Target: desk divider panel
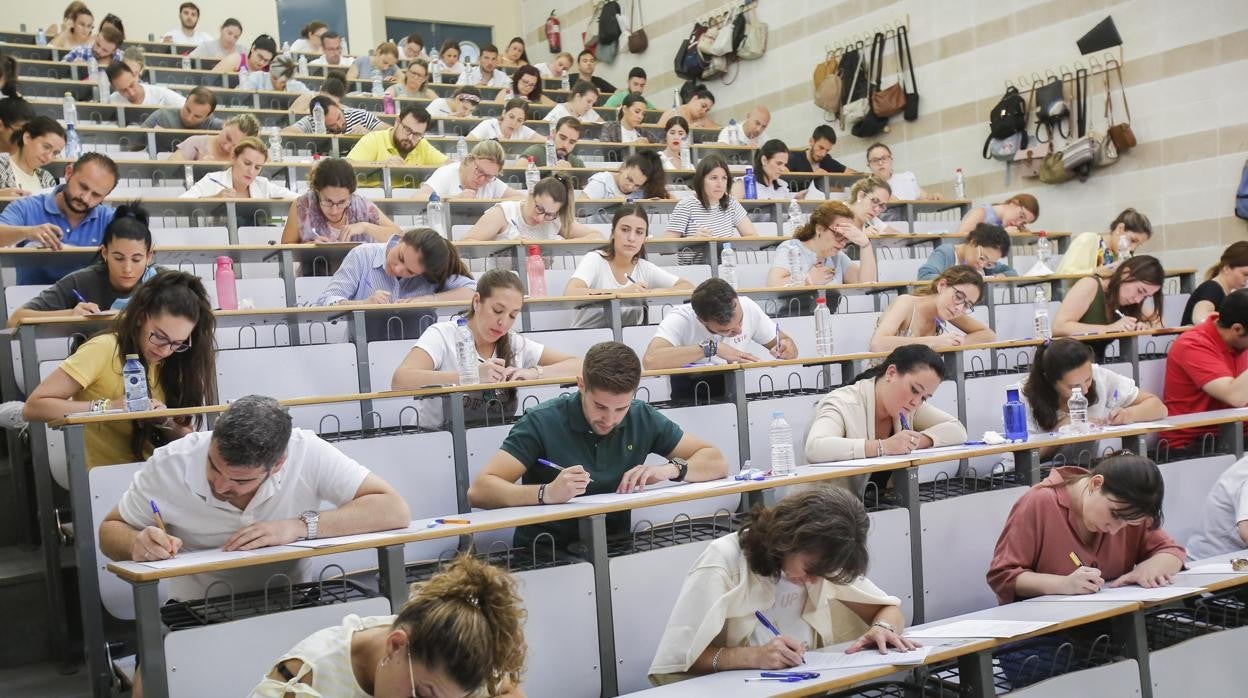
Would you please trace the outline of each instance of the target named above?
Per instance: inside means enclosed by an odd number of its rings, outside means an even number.
[[[1248,626],[1198,636],[1167,648],[1150,651],[1150,661],[1153,698],[1185,698],[1242,695],[1244,686],[1248,684],[1248,662],[1244,661],[1244,648],[1248,646]]]
[[[1052,698],[1058,696],[1094,696],[1098,698],[1140,698],[1141,692],[1139,666],[1133,658],[1117,662],[1061,675],[1016,691],[1010,691],[1003,694],[1016,698]],[[1187,695],[1205,695],[1198,693],[1188,693]]]
[[[871,523],[868,536],[867,546],[871,562],[866,576],[884,591],[901,599],[901,608],[909,626],[913,621],[913,585],[911,557],[909,553],[911,545],[909,510],[902,508],[894,508],[870,513]]]
[[[91,517],[96,545],[95,553],[97,562],[95,572],[99,580],[100,593],[103,606],[113,617],[123,620],[134,620],[135,614],[131,585],[107,570],[108,559],[99,549],[98,531],[101,524],[110,511],[119,503],[124,492],[129,488],[134,476],[140,469],[141,463],[127,464],[92,468],[88,473],[90,482],[92,508]],[[163,598],[168,584],[160,584]]]
[[[588,562],[542,569],[518,572],[519,592],[527,614],[524,627],[524,635],[528,648],[526,672],[523,677],[523,687],[526,695],[577,698],[593,698],[601,694],[601,679],[593,567]]]
[[[1159,464],[1165,485],[1164,530],[1182,545],[1203,528],[1207,496],[1223,472],[1235,463],[1235,457],[1229,454]]]

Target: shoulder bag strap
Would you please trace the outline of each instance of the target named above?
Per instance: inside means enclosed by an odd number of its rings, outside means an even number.
[[[871,72],[871,78],[869,81],[869,93],[878,92],[881,86],[885,47],[885,35],[881,32],[877,32],[873,37],[870,68]]]
[[[897,28],[897,48],[899,56],[899,66],[904,78],[904,73],[909,72],[909,82],[910,92],[917,93],[917,82],[914,69],[913,61],[908,39],[908,30],[904,25]]]
[[[1076,119],[1077,132],[1076,136],[1080,138],[1086,136],[1087,130],[1087,94],[1088,72],[1085,68],[1080,68],[1075,71],[1076,103],[1077,114]]]
[[[1106,63],[1107,79],[1108,83],[1108,77],[1109,65],[1111,62],[1119,80],[1120,91],[1126,115],[1126,123],[1131,123],[1131,117],[1129,105],[1125,91],[1125,84],[1123,81],[1120,64],[1116,59],[1111,59]]]
[[[1105,128],[1107,129],[1114,124],[1111,86],[1110,79],[1110,73],[1107,67],[1103,75],[1104,80],[1105,102],[1104,108]]]

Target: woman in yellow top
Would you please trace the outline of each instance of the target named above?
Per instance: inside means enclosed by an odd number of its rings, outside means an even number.
[[[114,322],[113,328],[88,340],[32,391],[23,413],[27,420],[53,421],[74,413],[126,409],[122,370],[126,355],[137,354],[147,373],[152,409],[196,407],[210,403],[216,392],[214,342],[215,319],[207,292],[199,278],[181,271],[162,271],[141,285]],[[189,420],[114,422],[89,425],[84,432],[88,466],[144,461],[155,448],[185,435],[199,425]]]
[[[1110,276],[1121,261],[1119,253],[1120,246],[1126,246],[1132,255],[1138,247],[1151,238],[1152,230],[1150,220],[1132,207],[1121,212],[1111,224],[1109,233],[1084,232],[1073,238],[1056,269],[1057,274]]]

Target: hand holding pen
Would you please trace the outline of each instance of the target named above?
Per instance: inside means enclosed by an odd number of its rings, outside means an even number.
[[[169,535],[159,509],[153,499],[149,503],[157,526],[148,526],[138,532],[132,542],[131,547],[131,559],[138,562],[169,559],[179,551],[183,543],[179,538]]]
[[[71,292],[78,302],[72,310],[75,315],[86,316],[100,313],[101,311],[97,304],[87,301],[77,289],[71,289]]]
[[[554,480],[547,484],[544,494],[544,501],[549,504],[564,503],[586,492],[588,485],[592,480],[586,470],[580,465],[566,467],[558,465],[546,459],[537,459],[538,464],[559,471],[559,475]]]
[[[752,668],[767,669],[784,669],[804,664],[804,654],[807,648],[805,644],[782,634],[761,611],[755,611],[756,617],[763,626],[776,637],[763,646],[749,648],[756,654],[751,662]]]
[[[1094,566],[1085,566],[1073,550],[1069,556],[1076,569],[1070,574],[1065,577],[1064,592],[1070,595],[1078,595],[1094,593],[1098,592],[1105,584],[1100,571]]]
[[[1128,406],[1121,406],[1119,400],[1119,392],[1116,388],[1107,402],[1108,414],[1106,423],[1110,425],[1130,424],[1133,420],[1127,413]]]

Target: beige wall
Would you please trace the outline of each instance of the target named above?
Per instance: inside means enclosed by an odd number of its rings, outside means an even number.
[[[811,71],[830,45],[908,15],[921,98],[921,119],[909,124],[895,117],[891,131],[880,138],[893,148],[899,169],[913,170],[925,187],[950,192],[953,169],[963,167],[968,176],[968,194],[980,202],[998,201],[1008,192],[1029,191],[1041,200],[1042,214],[1038,227],[1054,230],[1101,230],[1123,208],[1133,205],[1151,217],[1157,233],[1148,247],[1172,265],[1208,265],[1224,245],[1246,237],[1248,224],[1233,217],[1233,195],[1248,149],[1248,4],[1240,0],[1205,0],[1198,5],[1159,0],[976,0],[956,3],[913,0],[759,0],[758,15],[770,25],[768,53],[762,60],[744,63],[732,86],[714,80],[710,86],[718,99],[714,116],[723,123],[761,101],[774,112],[770,135],[801,145],[824,115],[811,104]],[[1110,168],[1097,171],[1089,181],[1050,186],[1016,176],[1007,185],[1004,164],[981,159],[988,112],[1009,78],[1072,63],[1079,57],[1073,41],[1108,14],[1113,14],[1125,43],[1125,75],[1139,147]],[[670,89],[679,84],[672,71],[672,56],[695,18],[723,3],[707,0],[674,3],[640,0],[651,48],[639,57],[623,53],[614,66],[600,66],[599,73],[619,86],[632,64],[647,68],[659,104],[670,103]],[[537,40],[546,15],[555,8],[563,22],[564,50],[577,52],[591,4],[572,0],[523,0],[523,20],[532,58],[544,60],[550,53]],[[865,170],[864,141],[844,133],[833,153],[850,167]],[[1095,124],[1102,123],[1099,109],[1091,108]]]

